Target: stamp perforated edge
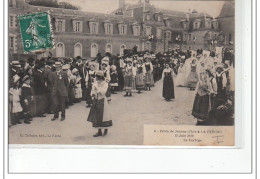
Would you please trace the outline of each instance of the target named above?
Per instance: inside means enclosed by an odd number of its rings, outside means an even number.
[[[49,11],[38,12],[27,14],[25,14],[17,15],[17,19],[19,23],[19,26],[21,38],[23,49],[24,54],[27,54],[39,52],[45,52],[50,50],[55,49],[55,43],[54,39],[53,30],[52,24],[50,11],[48,10]],[[20,17],[23,16],[34,14],[39,14],[42,13],[47,13],[47,17],[49,22],[47,23],[49,23],[50,33],[52,46],[53,47],[42,50],[40,49],[29,51],[25,51],[24,48],[23,38],[21,33],[22,31],[20,23]]]

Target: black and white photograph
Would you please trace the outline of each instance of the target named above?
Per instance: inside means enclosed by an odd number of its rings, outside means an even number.
[[[236,64],[235,47],[235,1],[186,1],[132,0],[8,0],[8,73],[8,136],[9,144],[102,145],[142,145],[235,146],[235,68]]]

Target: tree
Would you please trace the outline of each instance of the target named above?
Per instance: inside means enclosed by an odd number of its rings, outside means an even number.
[[[78,8],[77,7],[72,5],[72,4],[66,2],[62,2],[58,3],[57,0],[27,0],[27,3],[31,5],[39,6],[50,7],[58,8],[71,9],[78,10]]]

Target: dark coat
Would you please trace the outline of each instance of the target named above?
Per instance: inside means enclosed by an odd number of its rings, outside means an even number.
[[[67,73],[66,73],[61,70],[60,72],[60,76],[58,76],[57,72],[52,72],[52,75],[51,84],[53,88],[52,89],[52,96],[57,95],[59,93],[60,96],[68,97],[68,92],[69,82]],[[61,75],[61,79],[60,77]]]
[[[51,82],[52,78],[51,80],[52,76],[52,71],[49,67],[45,67],[44,72],[44,79],[47,85],[47,91],[50,92],[52,91],[52,84]]]
[[[44,77],[44,76],[43,72],[41,72],[37,70],[35,70],[34,77],[34,89],[35,95],[41,95],[45,94],[46,90],[45,82]]]
[[[26,85],[23,85],[21,89],[21,104],[25,112],[30,111],[31,102],[31,98],[33,94],[32,91],[31,87]],[[28,102],[28,104],[25,103],[25,100],[29,101]]]

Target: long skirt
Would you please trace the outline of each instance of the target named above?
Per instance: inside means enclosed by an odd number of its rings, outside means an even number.
[[[209,107],[210,106],[209,99],[209,95],[205,95],[201,96],[198,94],[196,94],[193,106],[192,114],[195,118],[203,120],[207,120],[208,119]]]
[[[145,76],[144,80],[146,88],[147,87],[153,87],[154,85],[153,73],[150,71],[148,71]]]
[[[173,78],[172,77],[168,77],[166,75],[163,81],[163,97],[166,99],[174,99],[175,97],[174,91],[174,87]]]
[[[196,72],[191,71],[188,76],[187,79],[187,86],[190,88],[195,88],[198,80]]]
[[[105,98],[99,100],[95,99],[93,100],[93,104],[91,108],[88,116],[87,121],[92,122],[92,127],[100,128],[103,127],[108,127],[112,126],[112,122],[110,114],[107,108],[107,104],[108,105]]]
[[[186,83],[187,77],[186,73],[182,72],[179,72],[176,79],[176,86],[186,86]]]
[[[133,77],[131,76],[125,76],[124,79],[124,89],[127,91],[131,91],[133,88]]]
[[[92,85],[93,84],[89,83],[87,88],[86,91],[86,102],[88,105],[92,104],[92,99],[91,95]]]
[[[136,89],[139,90],[143,90],[145,86],[143,73],[139,73],[141,74],[137,74],[136,77]]]
[[[81,84],[76,84],[75,93],[75,98],[78,99],[82,98],[82,91]]]
[[[70,85],[68,89],[68,94],[69,102],[72,103],[74,102],[75,98],[75,91],[74,87]]]
[[[109,83],[105,96],[106,95],[108,101],[111,101],[111,89],[109,88],[111,88]]]

